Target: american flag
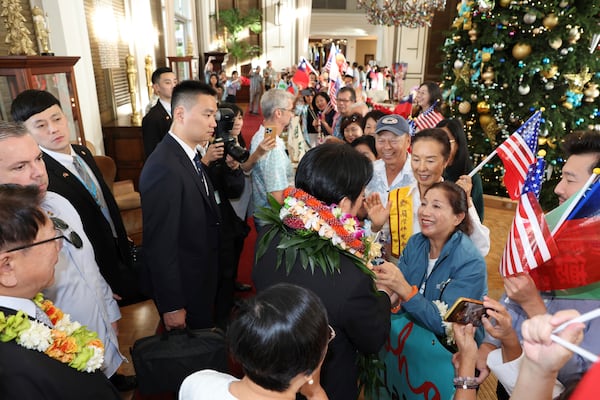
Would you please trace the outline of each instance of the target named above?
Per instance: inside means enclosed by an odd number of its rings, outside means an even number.
[[[535,154],[537,150],[537,145],[539,130],[541,119],[541,111],[538,111],[531,117],[519,128],[503,143],[496,149],[497,155],[501,158],[505,168],[504,183],[511,199],[518,200],[522,192],[522,186],[527,175],[529,166],[535,162]]]
[[[541,187],[541,183],[544,172],[545,161],[540,157],[537,162],[531,165],[524,184],[522,193],[502,257],[500,265],[500,274],[505,277],[528,272],[536,268],[556,255],[558,250],[545,219],[543,212],[537,200]]]
[[[335,53],[332,57],[332,52],[337,51],[333,43],[328,62],[329,65],[329,60],[333,60],[330,65],[329,74],[329,80],[328,94],[330,98],[330,102],[333,108],[337,111],[337,94],[342,85],[342,81],[341,74],[335,59]]]
[[[326,71],[330,71],[332,64],[335,64],[335,57],[338,52],[338,51],[334,43],[332,43],[331,46],[327,61],[324,67],[322,68]]]
[[[444,119],[443,115],[435,111],[435,107],[437,103],[437,99],[433,105],[423,112],[416,117],[410,119],[409,124],[411,126],[413,134],[421,130],[425,129],[434,128],[440,121]]]

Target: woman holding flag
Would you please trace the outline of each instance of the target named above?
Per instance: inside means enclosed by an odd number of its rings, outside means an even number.
[[[432,128],[445,117],[441,114],[442,95],[439,87],[435,82],[427,81],[421,84],[415,96],[413,108],[410,119],[410,122],[413,127],[413,131],[417,132],[428,128]]]

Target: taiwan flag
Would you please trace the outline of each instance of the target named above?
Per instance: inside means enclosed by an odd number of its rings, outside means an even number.
[[[558,254],[549,261],[541,265],[536,269],[529,272],[536,283],[537,288],[542,291],[575,288],[600,282],[600,181],[596,181],[587,191],[570,213],[565,221],[553,236],[555,242],[558,248]],[[552,211],[547,217],[548,223],[552,226],[552,214],[561,215]],[[558,208],[565,209],[566,202]]]

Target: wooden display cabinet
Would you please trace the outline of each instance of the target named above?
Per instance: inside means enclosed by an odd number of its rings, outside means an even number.
[[[187,56],[177,57],[171,56],[167,58],[169,63],[169,67],[172,69],[175,74],[178,81],[180,82],[184,80],[197,79],[198,72],[197,69],[197,61],[191,56]]]
[[[12,120],[10,113],[11,103],[16,96],[23,91],[29,89],[45,90],[53,94],[60,101],[62,109],[68,120],[70,131],[70,142],[85,145],[85,137],[82,124],[74,72],[73,67],[80,57],[46,56],[1,56],[0,61],[0,119],[8,121]]]

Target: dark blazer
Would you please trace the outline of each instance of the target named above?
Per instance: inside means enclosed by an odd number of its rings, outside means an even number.
[[[276,247],[279,242],[279,236],[276,236],[263,257],[256,262],[253,271],[253,280],[258,293],[275,284],[283,282],[295,284],[312,290],[321,298],[327,310],[330,324],[336,332],[336,337],[330,344],[321,372],[321,383],[330,400],[341,400],[356,399],[358,395],[357,385],[358,373],[356,364],[357,352],[371,354],[379,352],[388,336],[390,327],[390,301],[388,295],[376,293],[371,278],[357,268],[347,256],[340,255],[340,274],[326,275],[319,269],[315,269],[314,275],[309,268],[303,269],[299,257],[288,276],[284,265],[275,270],[277,254]],[[257,243],[267,230],[265,227],[261,232]]]
[[[94,373],[80,372],[64,363],[51,358],[45,354],[37,351],[24,348],[13,340],[5,343],[0,342],[0,399],[12,400],[23,399],[58,400],[72,400],[89,399],[100,400],[121,399],[120,394],[104,375],[99,370]],[[15,310],[0,307],[0,311],[7,315],[17,314]]]
[[[78,145],[72,145],[73,149],[88,165],[99,183],[117,234],[117,241],[113,236],[110,225],[93,197],[79,179],[61,164],[49,155],[44,152],[43,157],[49,177],[49,191],[58,193],[67,199],[74,206],[82,220],[84,230],[94,249],[96,261],[103,276],[114,292],[125,298],[129,297],[133,291],[137,292],[136,282],[132,282],[125,274],[131,271],[132,262],[130,248],[127,236],[117,204],[90,152],[86,147]]]
[[[187,156],[184,150],[171,135],[166,135],[145,163],[140,178],[140,188],[143,216],[144,256],[154,300],[160,314],[185,308],[187,312],[187,324],[192,328],[204,328],[213,326],[213,312],[218,276],[218,261],[220,218],[211,182],[206,173],[209,190],[208,196],[200,176],[192,162]]]
[[[168,112],[167,112],[159,100],[147,113],[142,120],[142,132],[144,149],[146,158],[148,158],[158,144],[169,130],[171,125],[172,119]]]

